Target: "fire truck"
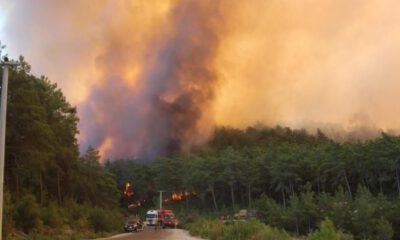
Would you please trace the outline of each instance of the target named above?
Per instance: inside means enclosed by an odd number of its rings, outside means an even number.
[[[164,228],[169,227],[176,228],[178,222],[175,215],[172,210],[168,209],[161,208],[161,209],[147,211],[146,215],[146,219],[147,225],[152,226],[161,226]]]

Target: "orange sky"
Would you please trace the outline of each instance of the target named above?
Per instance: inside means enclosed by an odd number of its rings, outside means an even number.
[[[344,127],[363,125],[385,129],[400,129],[400,107],[397,98],[400,87],[400,27],[399,2],[394,0],[306,0],[302,1],[294,0],[222,0],[218,1],[203,1],[207,4],[220,4],[218,16],[211,27],[218,38],[218,50],[209,59],[218,79],[213,87],[214,95],[211,103],[206,106],[209,121],[219,125],[231,125],[241,127],[261,122],[273,125],[280,123],[297,127],[330,124],[339,124]],[[178,24],[182,30],[186,23],[172,22],[170,13],[179,5],[189,2],[187,11],[191,14],[191,0],[169,0],[116,1],[110,0],[82,1],[75,0],[67,1],[37,0],[33,1],[13,0],[0,0],[0,39],[8,45],[8,51],[12,57],[22,53],[30,63],[35,74],[43,74],[59,84],[69,101],[78,106],[86,101],[93,88],[105,84],[105,79],[115,75],[133,89],[151,60],[153,39],[161,39],[170,33],[171,24]],[[202,17],[207,20],[215,12],[210,12],[210,6],[200,6]],[[185,33],[192,34],[193,29],[184,29]]]

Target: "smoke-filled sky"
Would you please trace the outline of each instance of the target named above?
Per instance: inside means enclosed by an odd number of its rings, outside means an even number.
[[[386,130],[400,128],[400,108],[398,98],[400,85],[400,2],[393,0],[202,0],[104,0],[88,1],[74,0],[64,1],[42,0],[0,0],[0,40],[7,45],[7,51],[12,58],[22,53],[31,64],[34,74],[47,76],[53,81],[57,82],[71,103],[77,105],[81,122],[79,140],[83,148],[90,144],[99,148],[106,157],[136,156],[143,158],[151,158],[158,154],[184,150],[203,141],[215,125],[248,126],[260,121],[268,125],[283,124],[295,127],[306,127],[332,125],[348,128],[362,126]]]

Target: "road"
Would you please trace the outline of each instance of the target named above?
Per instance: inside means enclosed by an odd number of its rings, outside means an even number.
[[[191,236],[190,236],[188,232],[184,230],[178,229],[158,229],[156,230],[152,227],[147,227],[144,231],[136,233],[125,233],[116,235],[108,238],[104,238],[96,239],[97,240],[201,240],[203,239]]]

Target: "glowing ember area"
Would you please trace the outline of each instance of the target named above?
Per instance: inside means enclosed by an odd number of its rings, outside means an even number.
[[[165,198],[164,197],[162,201],[165,203],[169,203],[175,201],[180,201],[186,198],[192,197],[196,197],[197,195],[197,193],[193,191],[194,192],[190,192],[184,191],[182,192],[175,192],[171,194],[171,197]],[[140,207],[147,201],[145,200],[137,200],[128,204],[128,208],[135,208]],[[132,195],[127,194],[127,190],[125,190],[124,193],[124,195],[128,197]],[[130,184],[128,183],[126,184],[125,185],[126,189],[128,188],[129,190]],[[133,191],[132,194],[133,196]]]
[[[145,200],[138,200],[134,202],[129,204],[128,207],[129,208],[135,208],[140,207],[147,201]]]
[[[126,182],[124,185],[124,195],[129,197],[130,196],[134,195],[134,193],[132,189],[131,188],[131,184],[130,182]]]
[[[184,191],[186,192],[178,192],[172,193],[170,198],[167,198],[163,199],[163,202],[167,203],[173,201],[179,201],[183,199],[185,197],[193,197],[197,195],[197,193],[195,192],[190,192]]]

